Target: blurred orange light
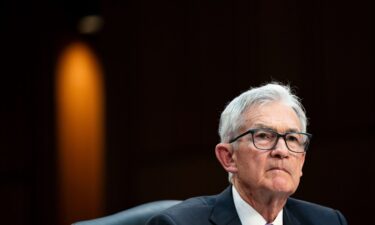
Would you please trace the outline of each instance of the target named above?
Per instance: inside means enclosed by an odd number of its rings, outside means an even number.
[[[103,215],[104,163],[104,110],[103,83],[101,69],[93,53],[88,46],[82,43],[73,43],[66,48],[59,61],[57,69],[56,89],[57,136],[58,152],[59,174],[59,204],[60,224],[65,225],[84,219],[94,218]]]

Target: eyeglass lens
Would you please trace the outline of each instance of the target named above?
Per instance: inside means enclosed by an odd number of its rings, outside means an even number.
[[[265,150],[269,150],[273,148],[280,137],[283,137],[289,150],[299,152],[304,152],[305,150],[304,149],[306,145],[308,139],[307,135],[299,133],[287,133],[283,135],[281,135],[276,132],[270,130],[258,129],[260,130],[255,130],[253,133],[253,139],[255,147]]]

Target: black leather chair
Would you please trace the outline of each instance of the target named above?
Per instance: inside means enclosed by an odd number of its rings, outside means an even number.
[[[157,213],[174,205],[182,201],[179,200],[161,200],[157,201],[151,202],[136,206],[132,208],[122,211],[118,213],[103,217],[90,220],[82,221],[74,223],[72,225],[145,225],[148,219]]]

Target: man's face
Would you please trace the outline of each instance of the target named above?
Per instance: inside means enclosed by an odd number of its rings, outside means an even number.
[[[232,158],[236,168],[233,179],[235,186],[251,194],[254,189],[263,193],[272,193],[276,194],[289,195],[295,192],[299,184],[305,157],[305,153],[296,153],[289,151],[283,138],[279,138],[278,142],[273,150],[260,150],[255,147],[251,139],[251,133],[237,140],[236,148],[233,152]],[[293,109],[283,104],[275,102],[267,104],[262,106],[249,109],[245,114],[244,129],[238,133],[254,128],[268,128],[282,134],[289,131],[301,131],[301,127],[299,119]]]

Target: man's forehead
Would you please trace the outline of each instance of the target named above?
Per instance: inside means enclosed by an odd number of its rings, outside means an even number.
[[[266,128],[271,129],[276,131],[291,132],[301,131],[301,126],[300,121],[297,115],[293,109],[289,106],[275,102],[277,103],[256,106],[248,109],[244,112],[243,116],[243,120],[242,127],[247,128],[262,128]]]

